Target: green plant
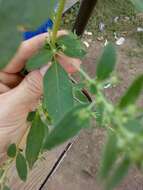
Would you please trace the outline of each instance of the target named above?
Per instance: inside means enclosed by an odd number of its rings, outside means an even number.
[[[116,60],[117,56],[115,47],[110,43],[105,47],[101,56],[98,61],[98,65],[96,69],[96,76],[92,78],[82,69],[77,68],[83,79],[80,84],[72,84],[72,83],[68,75],[58,62],[56,58],[56,53],[63,53],[71,57],[78,58],[83,58],[86,53],[85,48],[81,41],[75,34],[71,33],[61,37],[57,38],[57,33],[60,26],[63,11],[66,0],[60,0],[57,12],[53,18],[54,20],[53,32],[49,31],[50,38],[47,40],[41,52],[31,59],[25,67],[29,71],[42,67],[44,62],[39,62],[39,57],[46,60],[46,62],[51,61],[52,63],[50,68],[45,75],[43,83],[44,83],[44,95],[35,112],[30,114],[28,120],[32,122],[32,125],[27,138],[26,150],[20,150],[19,145],[13,144],[9,145],[7,152],[8,158],[0,168],[0,189],[4,190],[8,189],[7,173],[12,164],[16,161],[16,166],[18,174],[22,181],[26,181],[29,169],[32,169],[35,163],[38,159],[45,151],[50,150],[78,134],[79,131],[90,126],[90,120],[95,119],[99,126],[107,129],[108,138],[103,153],[99,175],[105,185],[105,189],[110,190],[120,183],[128,171],[130,166],[135,165],[141,169],[143,166],[142,156],[143,157],[142,147],[143,141],[143,135],[142,118],[143,120],[142,109],[136,103],[143,88],[143,75],[137,77],[137,78],[128,89],[118,102],[114,104],[107,99],[104,94],[104,88],[107,83],[115,84],[117,80],[113,74],[116,64]],[[92,103],[88,102],[80,91],[82,87],[89,89],[92,95]],[[48,1],[52,3],[51,7],[54,7],[54,1]],[[136,1],[137,3],[141,3],[141,1]]]

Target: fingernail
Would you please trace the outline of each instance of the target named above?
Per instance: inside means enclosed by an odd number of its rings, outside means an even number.
[[[40,68],[40,72],[42,76],[44,76],[49,68],[50,68],[51,64],[51,62],[46,65]]]

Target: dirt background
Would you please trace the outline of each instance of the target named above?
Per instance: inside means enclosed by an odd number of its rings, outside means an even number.
[[[69,152],[66,157],[64,161],[60,166],[49,182],[45,186],[42,190],[102,190],[102,184],[98,181],[97,176],[102,147],[105,142],[105,131],[102,129],[97,129],[95,123],[93,123],[93,128],[81,132],[81,133]],[[117,69],[120,81],[120,82],[116,87],[112,87],[106,90],[107,95],[113,102],[118,100],[118,99],[127,87],[135,77],[137,75],[143,72],[143,63],[142,56],[138,47],[136,43],[133,39],[127,39],[123,46],[118,47],[118,64]],[[124,181],[116,190],[143,190],[143,175],[136,169],[131,169],[128,176]],[[103,43],[95,41],[94,42],[89,39],[90,46],[88,55],[84,62],[84,66],[93,77],[96,69],[96,62],[97,58],[101,52],[101,48],[103,47]],[[141,100],[138,104],[142,104]]]

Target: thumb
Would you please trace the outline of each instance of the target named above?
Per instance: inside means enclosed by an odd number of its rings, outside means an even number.
[[[17,89],[17,93],[19,94],[18,98],[19,96],[20,101],[28,102],[35,101],[37,99],[39,99],[42,94],[42,77],[43,79],[42,75],[39,70],[35,70],[37,71],[30,72],[21,83],[18,87]]]
[[[0,95],[0,104],[2,109],[0,109],[0,155],[3,153],[3,156],[5,156],[5,146],[6,148],[8,144],[10,144],[14,142],[19,142],[25,132],[27,127],[26,120],[28,112],[29,112],[37,105],[38,101],[42,94],[42,75],[39,70],[31,72],[27,75],[20,85],[13,89],[7,92]],[[0,161],[1,161],[1,157],[0,156]]]
[[[47,66],[46,66],[39,70],[34,71],[29,73],[17,88],[15,88],[15,100],[17,105],[21,105],[22,104],[25,108],[25,109],[29,111],[29,110],[33,109],[33,105],[34,107],[36,103],[37,104],[43,92],[43,77],[46,71],[48,70],[49,66],[48,64]]]

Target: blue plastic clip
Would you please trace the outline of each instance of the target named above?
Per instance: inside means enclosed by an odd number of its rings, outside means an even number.
[[[27,40],[40,34],[45,33],[49,30],[47,29],[52,29],[53,25],[53,23],[51,19],[48,19],[48,20],[34,31],[27,31],[23,33],[23,39],[26,40]]]

